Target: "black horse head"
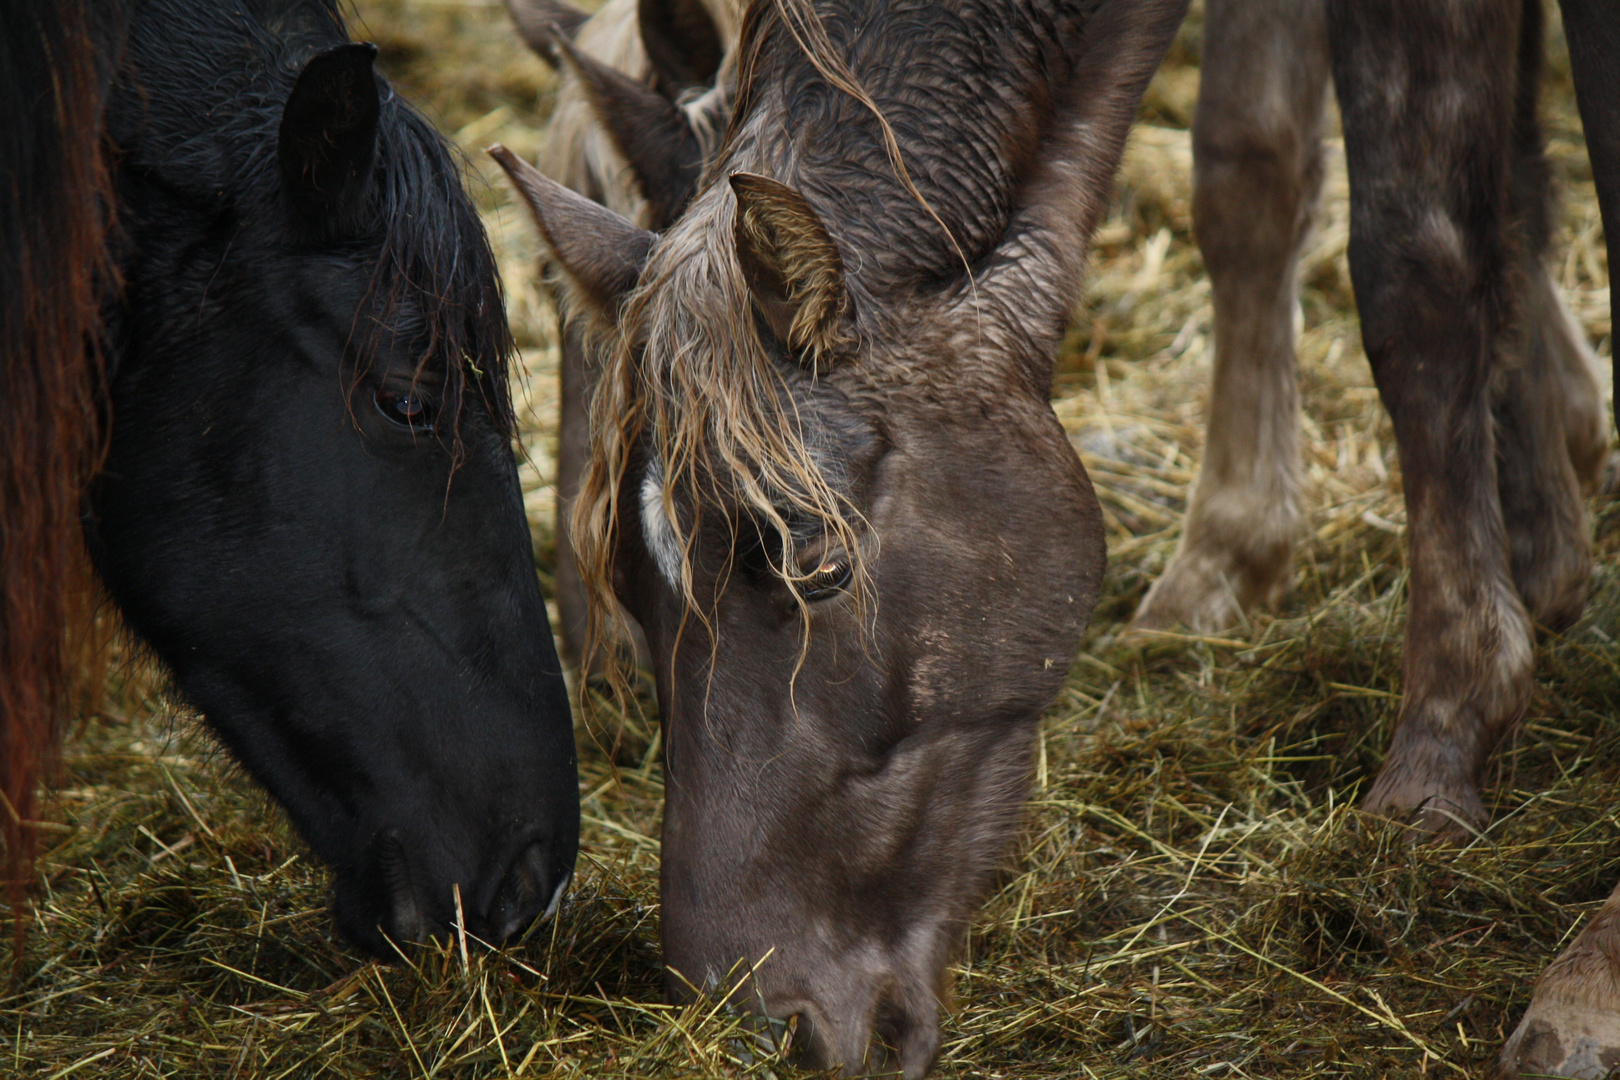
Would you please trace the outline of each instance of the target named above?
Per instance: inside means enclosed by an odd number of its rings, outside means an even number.
[[[294,0],[250,4],[155,0],[136,8],[105,120],[118,154],[118,260],[124,287],[106,316],[110,453],[87,501],[86,527],[98,568],[128,621],[172,669],[176,686],[284,806],[317,853],[337,867],[335,911],[342,932],[373,952],[447,931],[461,914],[469,934],[505,940],[555,903],[572,871],[578,836],[577,775],[568,702],[533,564],[514,461],[507,364],[510,345],[492,255],[447,146],[373,71],[374,46],[349,43],[332,4]]]

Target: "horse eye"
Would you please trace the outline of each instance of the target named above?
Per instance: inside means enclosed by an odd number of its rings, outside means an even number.
[[[814,601],[828,598],[843,590],[849,583],[852,573],[851,563],[847,556],[839,555],[822,560],[820,564],[803,582],[800,587],[801,594],[806,601]]]
[[[426,396],[417,390],[397,390],[382,388],[377,391],[374,400],[377,409],[381,415],[398,426],[420,433],[433,431],[436,415],[436,408]]]

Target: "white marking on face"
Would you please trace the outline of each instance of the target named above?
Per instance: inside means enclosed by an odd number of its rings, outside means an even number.
[[[664,480],[661,464],[655,460],[649,464],[640,487],[642,529],[644,542],[661,574],[673,589],[679,590],[681,558],[680,545],[664,504]]]
[[[570,873],[559,882],[541,918],[543,919],[550,918],[556,911],[571,881],[572,874]]]

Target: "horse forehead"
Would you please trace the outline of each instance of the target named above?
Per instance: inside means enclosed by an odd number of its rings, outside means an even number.
[[[948,273],[983,254],[1000,238],[1013,205],[1019,165],[1040,135],[1060,15],[1029,4],[990,5],[956,2],[892,5],[846,0],[823,12],[829,39],[887,121],[887,131],[867,105],[830,84],[790,32],[777,32],[754,69],[753,84],[742,95],[748,115],[739,117],[726,171],[786,169],[833,225],[839,239],[865,248],[873,272],[903,278],[917,272]],[[896,140],[911,184],[896,175],[886,142],[890,130]],[[896,235],[909,238],[905,245],[891,243]]]

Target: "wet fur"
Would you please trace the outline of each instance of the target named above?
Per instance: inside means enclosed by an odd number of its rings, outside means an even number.
[[[708,92],[671,84],[672,78],[652,62],[642,38],[645,7],[636,0],[611,0],[589,17],[554,0],[508,0],[517,25],[532,48],[559,70],[559,89],[537,164],[542,173],[644,227],[668,227],[689,200],[697,180],[697,166],[713,154],[730,111],[734,73],[730,67],[742,5],[725,0],[696,5],[706,13],[725,59]],[[590,316],[565,307],[560,314],[561,374],[559,417],[556,595],[564,649],[576,663],[591,656],[588,604],[573,554],[569,521],[588,454],[588,405],[602,361],[587,345]],[[603,113],[635,95],[634,86],[642,90],[637,122],[616,127],[603,123]],[[552,28],[565,28],[572,46],[573,60],[559,50]],[[617,87],[611,95],[593,92],[589,70]],[[638,630],[626,624],[638,658],[649,659]],[[674,23],[691,26],[693,11],[659,20],[663,29]],[[659,55],[682,51],[683,42],[671,41],[652,47]],[[682,91],[679,102],[667,92]]]
[[[857,1072],[894,1067],[921,1077],[937,1054],[944,968],[1016,827],[1028,783],[1035,717],[1061,683],[1096,594],[1104,556],[1096,497],[1046,399],[1054,355],[1080,289],[1086,252],[1140,95],[1182,13],[1177,3],[853,3],[755,5],[739,39],[736,115],[688,210],[654,241],[637,288],[617,303],[614,345],[593,402],[592,459],[573,519],[576,555],[602,618],[621,600],[648,634],[665,730],[664,939],[670,994],[726,989],[737,960],[758,964],[741,999],[805,1021],[811,1060]],[[800,590],[805,570],[835,552],[856,567],[842,595],[808,604]],[[519,179],[546,233],[577,215],[572,195]],[[679,570],[645,541],[675,531]],[[600,242],[619,249],[643,235],[628,221]],[[660,501],[643,496],[648,469],[656,469]],[[636,527],[652,500],[659,528]]]

